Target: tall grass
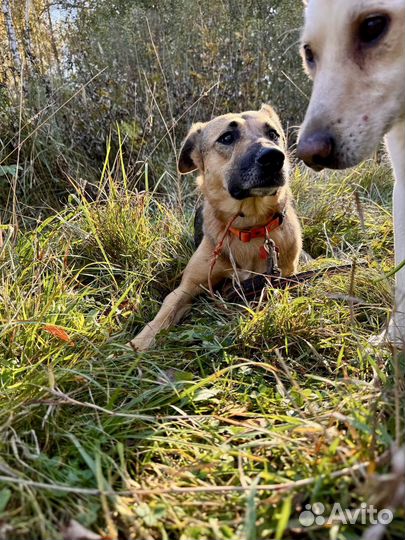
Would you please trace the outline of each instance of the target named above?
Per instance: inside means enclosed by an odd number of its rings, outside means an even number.
[[[354,275],[327,276],[293,289],[270,291],[268,303],[233,306],[230,317],[205,297],[196,301],[189,317],[176,328],[162,332],[153,351],[136,355],[124,345],[157,311],[162,298],[174,286],[192,250],[192,207],[179,208],[175,191],[169,196],[150,191],[129,191],[119,154],[99,182],[99,198],[90,202],[78,187],[65,209],[30,229],[7,237],[1,253],[0,355],[1,377],[0,442],[1,448],[0,511],[9,539],[62,539],[64,523],[73,518],[88,528],[113,538],[247,539],[307,537],[324,539],[330,532],[318,524],[307,530],[297,520],[306,503],[320,501],[328,508],[337,501],[349,508],[370,500],[373,488],[363,489],[361,478],[373,479],[373,471],[382,469],[382,457],[395,441],[403,440],[403,414],[395,406],[395,396],[403,404],[403,364],[398,379],[393,378],[392,356],[384,350],[369,348],[368,337],[383,328],[391,301],[391,284],[383,272],[392,267],[389,203],[385,188],[387,168],[370,162],[348,175],[316,176],[295,167],[293,186],[303,224],[307,250],[316,258],[309,266],[316,267],[348,259],[360,262]],[[335,538],[361,538],[363,525],[334,526]],[[390,528],[390,538],[400,538],[404,517],[400,510]],[[361,477],[356,471],[362,463],[366,464]],[[352,194],[356,183],[359,196]]]

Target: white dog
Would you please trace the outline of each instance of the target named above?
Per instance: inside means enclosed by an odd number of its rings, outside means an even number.
[[[381,139],[385,136],[395,175],[393,206],[396,266],[405,261],[405,45],[405,0],[310,0],[306,2],[305,24],[302,37],[302,54],[307,72],[314,81],[312,96],[301,130],[298,145],[298,156],[309,166],[316,170],[324,168],[342,169],[356,165],[376,150]],[[405,267],[396,273],[395,307],[387,333],[388,341],[401,349],[405,346]]]

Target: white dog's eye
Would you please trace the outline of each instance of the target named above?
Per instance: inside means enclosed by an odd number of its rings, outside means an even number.
[[[384,15],[380,15],[376,16],[371,16],[363,20],[359,28],[359,37],[361,41],[366,44],[371,44],[379,40],[385,33],[388,27],[389,23],[389,18]]]
[[[312,51],[311,47],[307,44],[305,44],[303,48],[305,57],[305,59],[309,65],[313,64],[315,60],[313,51]]]

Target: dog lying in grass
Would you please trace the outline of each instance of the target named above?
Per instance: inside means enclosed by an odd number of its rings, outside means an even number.
[[[204,196],[203,217],[203,239],[185,269],[180,285],[166,297],[158,314],[130,343],[135,350],[144,351],[151,347],[159,331],[177,323],[189,309],[193,298],[209,286],[215,286],[236,272],[241,282],[253,273],[264,273],[268,266],[268,255],[267,242],[273,241],[279,253],[278,265],[284,277],[296,272],[302,245],[300,225],[292,204],[292,197],[288,186],[289,164],[286,152],[286,139],[278,116],[270,105],[263,105],[259,111],[249,111],[238,114],[225,114],[205,123],[198,123],[192,126],[181,148],[177,169],[183,175],[199,170],[198,184]]]
[[[375,343],[387,337],[388,342],[399,348],[404,348],[405,338],[405,233],[405,0],[309,0],[306,4],[305,24],[302,39],[302,52],[305,68],[314,82],[311,99],[300,134],[297,151],[299,157],[308,165],[317,171],[325,168],[342,169],[356,165],[369,156],[377,149],[381,139],[385,136],[395,175],[393,206],[395,249],[395,259],[398,270],[396,277],[395,307],[386,336],[381,336]]]

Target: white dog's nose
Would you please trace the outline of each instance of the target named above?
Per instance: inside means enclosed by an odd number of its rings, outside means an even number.
[[[303,160],[306,165],[319,170],[320,168],[333,166],[334,140],[332,136],[329,133],[320,131],[321,132],[316,132],[307,136],[303,134],[298,143],[297,152],[298,157]]]

